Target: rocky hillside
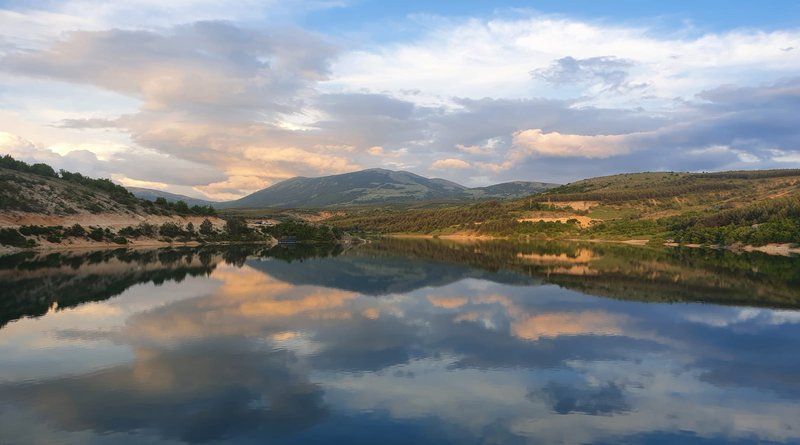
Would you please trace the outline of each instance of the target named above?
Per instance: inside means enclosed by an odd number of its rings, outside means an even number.
[[[174,240],[211,242],[232,236],[225,232],[226,222],[216,217],[216,211],[210,206],[189,206],[185,203],[151,202],[137,198],[124,188],[107,179],[95,179],[67,171],[56,172],[46,164],[29,165],[6,156],[0,158],[0,248],[49,247],[70,245],[76,247],[110,244],[122,245],[135,244],[169,243]]]

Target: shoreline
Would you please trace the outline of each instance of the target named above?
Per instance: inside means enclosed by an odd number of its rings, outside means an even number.
[[[669,247],[702,248],[720,250],[727,250],[735,253],[746,252],[757,252],[773,256],[783,256],[787,257],[800,256],[800,245],[793,243],[769,243],[762,246],[746,245],[712,246],[697,244],[682,244],[671,242],[664,242],[662,246]],[[478,241],[503,240],[532,239],[523,237],[517,238],[502,236],[457,234],[441,235],[397,233],[399,234],[384,234],[379,236],[391,238],[410,239],[441,239],[457,241]],[[541,241],[558,241],[577,242],[623,244],[641,247],[646,247],[650,243],[650,239],[624,239],[620,240],[610,239],[600,239],[594,238],[590,239],[568,238],[542,238]]]
[[[63,244],[51,244],[43,246],[29,247],[23,247],[0,246],[0,255],[6,255],[24,252],[46,252],[69,251],[91,251],[100,250],[133,249],[131,250],[173,247],[227,246],[230,245],[246,245],[263,244],[269,246],[276,246],[278,242],[273,239],[261,242],[251,241],[234,241],[212,242],[201,243],[197,241],[179,242],[152,241],[138,242],[130,242],[126,244],[121,244],[105,242],[90,242]]]
[[[277,240],[273,239],[261,241],[230,241],[208,242],[202,243],[197,241],[177,242],[169,242],[150,239],[130,241],[126,244],[119,244],[111,242],[98,242],[86,240],[64,244],[49,243],[33,247],[16,247],[0,245],[0,255],[6,255],[28,251],[39,252],[85,250],[138,249],[177,247],[217,246],[251,244],[261,244],[273,246],[278,244]],[[390,233],[377,235],[381,237],[403,239],[439,239],[460,242],[503,240],[508,241],[532,240],[595,243],[622,244],[640,247],[647,247],[651,240],[638,238],[626,239],[612,239],[548,238],[514,237],[460,233],[438,235],[407,233]],[[702,248],[720,250],[727,250],[735,253],[748,252],[757,252],[773,256],[782,256],[787,257],[800,256],[800,245],[789,243],[770,243],[762,246],[746,245],[716,246],[693,244],[682,244],[671,242],[665,242],[660,245],[667,247]]]

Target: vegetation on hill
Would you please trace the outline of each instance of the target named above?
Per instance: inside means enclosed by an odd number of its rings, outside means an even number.
[[[89,223],[85,227],[80,224],[56,225],[25,225],[0,228],[0,245],[24,248],[81,242],[125,245],[138,240],[148,240],[209,243],[230,242],[261,242],[269,238],[264,234],[249,228],[242,218],[228,217],[224,229],[215,228],[211,221],[207,218],[195,228],[192,222],[178,217],[216,217],[216,210],[208,205],[196,205],[189,207],[184,201],[168,202],[162,197],[153,202],[138,199],[124,188],[108,179],[94,179],[81,174],[62,170],[57,172],[47,164],[28,164],[6,155],[0,158],[0,211],[13,213],[20,217],[25,215],[62,217],[69,216],[80,221],[95,221],[97,218],[83,218],[92,214],[128,215],[132,221],[147,220],[150,216],[170,218],[160,218],[158,225],[144,222],[116,229]]]
[[[240,242],[261,242],[268,238],[264,234],[248,227],[244,220],[236,218],[228,218],[222,231],[215,229],[210,220],[206,219],[197,227],[191,222],[184,225],[176,222],[165,222],[159,226],[143,222],[135,226],[127,226],[116,230],[106,227],[89,226],[85,228],[78,223],[68,227],[56,226],[25,225],[18,228],[0,228],[0,245],[22,248],[36,247],[45,244],[71,244],[77,241],[87,241],[123,245],[140,240],[156,240],[168,243],[175,242],[186,243],[190,242],[205,243]]]
[[[213,206],[218,203],[207,200],[200,199],[178,194],[171,193],[159,190],[136,187],[125,187],[135,196],[141,199],[151,201],[155,201],[159,198],[164,198],[167,202],[175,203],[179,201],[183,201],[190,207],[195,205],[202,206]]]
[[[62,169],[57,172],[49,165],[41,163],[31,165],[6,155],[0,158],[0,210],[38,213],[52,215],[68,215],[82,212],[97,213],[118,213],[122,212],[159,215],[188,215],[211,216],[217,215],[215,209],[209,205],[204,206],[196,205],[189,207],[184,201],[168,202],[164,199],[158,199],[154,202],[138,199],[124,187],[104,178],[96,179],[85,176],[80,173],[66,171]]]
[[[555,184],[522,181],[499,184],[486,187],[470,188],[443,179],[427,178],[409,172],[380,169],[370,169],[348,173],[314,178],[298,177],[283,181],[235,201],[214,204],[219,208],[258,208],[267,207],[302,208],[345,207],[375,205],[419,204],[421,202],[460,202],[489,199],[504,199],[520,197],[552,188]]]
[[[487,202],[466,206],[402,211],[366,210],[332,218],[329,223],[346,230],[374,233],[413,233],[439,235],[458,233],[514,237],[518,236],[548,238],[594,238],[617,239],[644,238],[652,240],[727,246],[738,243],[761,245],[769,243],[800,243],[800,170],[767,170],[761,171],[706,173],[640,173],[588,179],[565,185],[531,197],[507,202]]]

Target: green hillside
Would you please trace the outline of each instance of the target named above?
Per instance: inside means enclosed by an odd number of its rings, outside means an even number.
[[[331,223],[345,229],[384,233],[460,234],[540,237],[547,238],[580,238],[673,240],[682,243],[730,245],[736,243],[755,244],[800,242],[800,170],[766,170],[756,171],[708,173],[637,173],[585,179],[521,199],[507,202],[487,202],[466,206],[394,212],[360,211],[331,219]]]
[[[418,204],[422,202],[437,201],[452,202],[488,199],[507,199],[525,196],[546,190],[558,185],[535,182],[513,182],[477,188],[468,188],[456,183],[442,179],[425,177],[408,172],[382,169],[369,169],[350,173],[313,178],[299,177],[281,182],[235,201],[213,204],[218,208],[323,208],[407,204]]]

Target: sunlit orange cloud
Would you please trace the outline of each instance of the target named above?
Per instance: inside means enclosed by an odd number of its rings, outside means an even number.
[[[276,280],[258,271],[247,268],[240,269],[228,269],[215,273],[214,277],[224,281],[215,302],[220,299],[227,300],[233,299],[239,302],[238,306],[227,308],[238,311],[242,315],[248,317],[260,317],[267,316],[284,317],[306,312],[331,309],[340,307],[347,302],[357,298],[359,294],[351,292],[325,289],[300,287],[284,282]]]
[[[219,291],[221,296],[227,299],[242,300],[248,300],[255,296],[261,296],[268,297],[295,288],[292,284],[276,280],[262,273],[250,268],[235,269],[227,267],[219,267],[214,273],[213,278],[223,281],[223,284]]]
[[[352,310],[343,307],[347,302],[358,298],[359,294],[348,292],[293,285],[279,281],[247,267],[236,269],[231,266],[220,265],[212,277],[223,282],[219,289],[212,295],[191,300],[192,309],[179,311],[165,310],[142,313],[130,318],[125,329],[128,337],[137,339],[145,344],[152,341],[174,341],[187,338],[220,335],[258,335],[262,333],[265,325],[279,318],[300,315],[313,319],[347,319],[353,316]]]
[[[567,335],[593,334],[598,335],[620,335],[623,331],[623,326],[627,318],[601,311],[569,312],[556,312],[531,315],[528,310],[516,304],[508,297],[497,294],[473,297],[469,300],[472,304],[485,305],[497,304],[501,306],[511,321],[511,334],[519,338],[533,341],[543,338]],[[469,311],[457,315],[453,321],[475,321],[488,314],[484,311]]]
[[[469,300],[465,297],[452,297],[432,296],[428,296],[429,302],[434,306],[447,309],[454,309],[465,305]]]
[[[488,315],[488,312],[474,311],[463,312],[459,313],[453,318],[454,322],[469,321],[477,321],[480,317]]]
[[[530,129],[516,132],[513,138],[514,146],[523,149],[525,154],[530,154],[550,156],[571,157],[577,156],[593,158],[603,158],[615,155],[626,153],[630,150],[630,141],[628,135],[580,135],[555,132],[545,133],[539,129]],[[515,152],[511,154],[512,160],[525,157],[521,152]]]
[[[347,302],[358,298],[359,294],[345,291],[325,290],[314,290],[316,291],[300,298],[274,299],[264,298],[243,302],[239,307],[241,314],[250,317],[256,316],[285,317],[307,312],[315,313],[321,316],[317,311],[334,309],[339,307]]]
[[[380,316],[380,310],[381,309],[372,307],[363,310],[362,313],[363,316],[370,319],[378,319]]]
[[[298,333],[294,331],[286,331],[278,333],[272,335],[271,338],[276,341],[285,341],[293,339],[298,337]]]
[[[541,338],[583,334],[602,335],[622,335],[622,325],[626,319],[619,316],[599,311],[587,311],[575,313],[562,312],[537,315],[521,318],[512,322],[511,331],[514,336],[527,340],[537,340]]]

